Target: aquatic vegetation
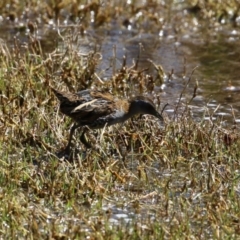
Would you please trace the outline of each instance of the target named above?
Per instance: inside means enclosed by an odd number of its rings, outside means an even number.
[[[195,69],[186,69],[184,77],[186,82],[174,105],[170,106],[162,100],[160,88],[166,82],[174,79],[174,70],[168,73],[159,63],[155,63],[153,59],[149,61],[155,72],[150,72],[145,68],[139,68],[140,62],[138,58],[131,64],[127,64],[127,57],[117,58],[113,48],[110,68],[112,74],[102,76],[103,69],[98,69],[103,57],[97,47],[85,52],[78,51],[76,38],[81,38],[89,26],[99,28],[117,18],[126,28],[130,25],[140,29],[144,22],[156,27],[158,33],[171,16],[179,17],[184,11],[174,13],[165,1],[149,1],[143,6],[133,2],[127,7],[116,0],[108,6],[97,3],[83,4],[79,1],[47,1],[43,4],[37,1],[5,1],[0,4],[0,12],[4,21],[12,21],[16,31],[29,31],[29,38],[25,43],[12,38],[12,44],[0,41],[0,175],[0,212],[1,236],[5,239],[48,238],[59,239],[173,239],[199,238],[210,239],[235,239],[239,234],[239,195],[240,191],[239,172],[239,133],[234,108],[232,112],[232,124],[225,126],[223,120],[217,114],[218,106],[213,110],[206,106],[196,119],[192,115],[193,108],[192,103],[199,93],[198,82],[194,79]],[[128,99],[140,95],[151,97],[157,110],[164,118],[164,124],[151,115],[135,116],[123,125],[117,124],[101,129],[93,129],[87,133],[88,140],[95,147],[88,149],[82,146],[79,135],[75,133],[74,150],[69,160],[56,153],[66,145],[69,134],[68,130],[71,122],[67,116],[59,113],[58,101],[49,86],[72,93],[88,89],[97,89],[122,99]],[[37,33],[43,29],[39,25],[59,20],[81,21],[77,34],[73,31],[65,35],[60,30],[52,40],[61,39],[54,47],[44,48],[42,40]],[[197,6],[188,4],[182,8],[191,13],[186,18],[204,21],[213,1],[198,1]],[[40,23],[33,22],[32,12],[38,13]],[[162,8],[162,21],[154,10]],[[23,25],[19,24],[22,15],[31,21],[23,21]],[[224,24],[213,18],[210,23]],[[181,20],[175,31],[181,31]],[[230,1],[227,8],[235,9]],[[215,1],[218,9],[220,1]]]

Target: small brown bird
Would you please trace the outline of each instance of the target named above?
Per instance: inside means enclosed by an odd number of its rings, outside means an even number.
[[[67,153],[70,149],[71,142],[74,132],[77,128],[86,126],[91,129],[97,129],[102,128],[105,126],[109,126],[126,121],[134,115],[139,114],[147,114],[152,115],[162,120],[163,119],[160,113],[158,113],[153,103],[149,98],[142,96],[138,96],[133,98],[129,100],[124,99],[122,100],[115,98],[109,93],[89,89],[74,93],[61,92],[52,88],[52,90],[60,102],[60,111],[71,118],[75,121],[74,125],[71,127],[69,139],[68,143],[65,149]],[[82,133],[80,139],[83,144],[88,148],[92,146],[86,141],[84,134],[88,128],[84,128]]]

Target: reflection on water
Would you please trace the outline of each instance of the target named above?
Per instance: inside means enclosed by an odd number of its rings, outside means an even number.
[[[130,66],[133,60],[139,60],[138,68],[147,68],[149,72],[153,73],[153,66],[147,59],[151,59],[157,64],[162,65],[166,73],[173,71],[174,73],[171,78],[166,81],[162,91],[158,92],[160,95],[163,103],[168,103],[174,106],[177,102],[181,92],[189,77],[192,70],[197,66],[183,99],[191,99],[197,79],[199,85],[197,97],[191,102],[193,113],[197,116],[202,116],[202,112],[208,107],[214,111],[218,108],[212,117],[213,119],[219,116],[224,120],[228,120],[231,125],[232,121],[232,111],[235,112],[236,121],[238,121],[240,108],[239,98],[240,99],[239,91],[240,87],[239,82],[240,70],[238,62],[240,58],[237,50],[239,45],[237,41],[228,41],[228,35],[219,34],[219,38],[204,45],[204,38],[198,41],[184,40],[176,45],[176,40],[169,35],[164,38],[148,33],[136,33],[114,29],[113,31],[109,30],[107,35],[101,35],[101,52],[103,56],[103,60],[98,70],[108,69],[112,59],[114,46],[117,59],[116,64],[116,68],[120,68],[123,55],[127,56],[127,62]],[[113,73],[109,71],[102,71],[102,76],[107,78]],[[206,119],[210,118],[206,113]],[[169,109],[166,111],[170,112],[173,110]]]
[[[187,57],[199,66],[194,76],[198,79],[202,97],[202,101],[197,104],[207,104],[208,107],[215,109],[220,104],[219,108],[215,115],[223,116],[223,119],[228,119],[232,123],[232,111],[234,111],[237,123],[239,122],[240,98],[239,91],[240,93],[240,84],[239,80],[240,72],[239,64],[240,58],[238,52],[239,44],[237,40],[238,36],[237,35],[235,41],[228,41],[230,37],[232,39],[231,32],[229,35],[222,33],[218,35],[218,39],[212,42],[209,42],[203,45],[196,46],[191,42],[186,42],[183,44],[189,48],[191,53]]]
[[[150,59],[155,63],[161,65],[167,74],[173,72],[170,79],[167,79],[163,86],[155,89],[156,93],[160,95],[163,104],[169,103],[169,108],[165,110],[170,116],[193,69],[198,66],[193,75],[182,100],[185,104],[192,96],[194,87],[197,79],[198,83],[197,97],[191,102],[193,114],[200,117],[206,106],[214,111],[218,107],[217,111],[214,113],[214,117],[220,116],[223,120],[227,120],[231,125],[232,121],[232,112],[234,111],[237,122],[240,121],[239,117],[240,105],[240,81],[239,83],[240,70],[239,66],[240,56],[238,52],[239,44],[239,34],[236,30],[232,31],[223,31],[220,33],[215,33],[212,38],[207,35],[197,33],[194,37],[185,33],[182,37],[176,34],[170,29],[164,29],[161,33],[142,29],[139,31],[132,29],[117,23],[114,21],[108,29],[101,28],[89,29],[84,36],[78,38],[76,46],[81,53],[85,54],[96,49],[101,53],[102,59],[97,70],[99,76],[103,79],[109,79],[115,71],[121,67],[123,56],[126,56],[126,60],[128,67],[138,62],[138,69],[148,69],[145,71],[155,75],[153,64],[148,60]],[[58,30],[64,36],[69,35],[69,30],[66,26],[57,30],[49,27],[38,31],[38,37],[44,51],[51,52],[57,47],[62,47],[61,38],[59,37]],[[9,46],[14,44],[14,37],[23,44],[32,42],[27,29],[21,29],[11,26],[1,25],[0,28],[1,37],[6,41]],[[78,28],[72,31],[79,32]],[[205,118],[210,118],[207,113]]]
[[[51,52],[57,47],[64,51],[64,46],[58,31],[66,38],[72,34],[68,31],[74,31],[79,35],[75,46],[78,50],[83,55],[96,50],[100,52],[102,56],[102,60],[97,68],[98,76],[102,79],[109,79],[115,71],[121,67],[123,56],[126,56],[127,65],[130,66],[137,62],[139,69],[146,69],[148,73],[155,74],[153,66],[149,59],[155,63],[161,65],[166,73],[172,72],[170,79],[166,78],[163,86],[155,88],[155,92],[161,96],[162,104],[169,103],[169,107],[164,112],[170,116],[174,116],[175,105],[178,103],[180,96],[193,70],[197,65],[198,67],[194,72],[181,100],[181,105],[184,109],[184,103],[188,103],[192,96],[196,82],[198,81],[198,88],[197,95],[189,105],[196,119],[204,117],[212,121],[218,118],[225,120],[231,125],[233,122],[233,111],[237,122],[239,122],[240,101],[239,64],[240,57],[238,53],[239,43],[239,33],[228,31],[217,33],[213,36],[206,35],[190,29],[191,35],[187,32],[175,32],[171,27],[165,28],[160,32],[153,29],[143,28],[139,31],[132,28],[125,27],[121,24],[113,22],[108,28],[89,28],[83,36],[80,36],[78,27],[59,27],[57,30],[55,26],[44,27],[35,33],[40,42],[44,52]],[[122,219],[127,223],[137,218],[137,212],[131,202],[126,199],[126,206],[117,206],[115,201],[111,204],[109,200],[103,201],[103,210],[109,211],[110,222],[118,224]],[[31,43],[32,40],[27,29],[1,24],[0,31],[1,36],[10,48],[14,43],[14,36],[23,45]],[[162,187],[152,184],[155,195],[142,194],[141,205],[144,201],[145,212],[141,209],[140,215],[144,218],[149,215],[152,221],[156,221],[155,214],[151,215],[151,211],[160,211],[161,207],[158,208],[158,202],[162,200],[157,193],[163,191]],[[165,175],[171,176],[171,181],[175,185],[169,193],[176,196],[176,203],[180,191],[175,189],[183,189],[185,180],[181,182],[178,177],[174,178],[174,172],[165,172],[161,171],[152,173],[149,171],[149,179],[158,179]],[[134,189],[141,190],[139,186],[139,179],[136,177],[138,184],[134,185],[132,180],[128,185],[129,189],[117,190],[113,197],[119,195],[119,199],[126,196],[125,192],[134,192]],[[197,195],[201,193],[197,191],[193,195],[195,201],[198,201]],[[180,209],[173,209],[181,215]],[[171,221],[166,214],[165,221]],[[185,198],[191,195],[188,191]],[[189,169],[186,167],[187,177]],[[174,203],[173,206],[180,206]],[[182,172],[184,178],[184,168]],[[202,169],[209,169],[205,167]]]

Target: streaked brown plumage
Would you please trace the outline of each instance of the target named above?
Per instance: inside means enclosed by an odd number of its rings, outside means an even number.
[[[157,111],[153,103],[149,98],[142,96],[138,96],[133,98],[129,100],[124,99],[122,100],[115,98],[109,93],[104,93],[100,91],[92,90],[87,89],[76,93],[71,93],[63,92],[56,90],[53,87],[52,90],[60,102],[60,111],[74,120],[75,122],[70,131],[69,141],[65,150],[69,152],[72,138],[74,132],[77,128],[86,126],[91,129],[97,129],[112,125],[117,123],[121,123],[127,120],[136,114],[150,114],[162,120],[162,116]],[[86,142],[84,135],[86,128],[79,139],[83,142],[86,147],[90,147],[90,144]]]

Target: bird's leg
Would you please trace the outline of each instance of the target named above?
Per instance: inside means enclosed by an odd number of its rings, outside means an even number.
[[[81,126],[82,125],[80,125],[76,123],[74,123],[70,130],[70,133],[68,143],[64,151],[68,153],[70,150],[71,143],[74,132],[77,128]]]
[[[85,129],[84,127],[82,133],[80,137],[80,141],[84,144],[86,148],[91,148],[92,147],[90,143],[86,140],[85,135],[86,131],[86,127]]]

